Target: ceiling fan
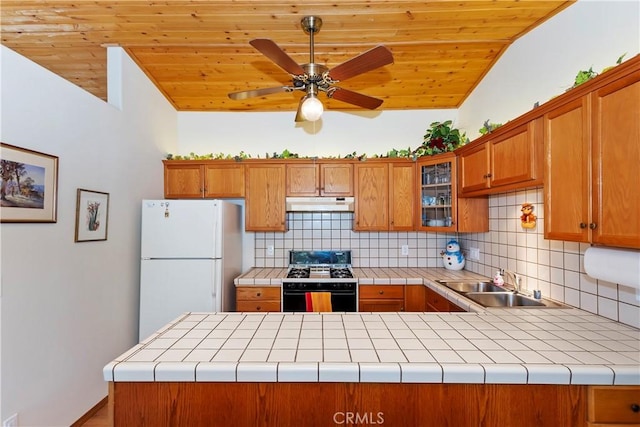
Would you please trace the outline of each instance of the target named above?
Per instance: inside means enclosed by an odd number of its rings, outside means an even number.
[[[310,43],[309,63],[301,65],[297,63],[274,42],[269,39],[255,39],[250,41],[251,45],[292,76],[292,85],[234,92],[227,94],[231,99],[238,100],[284,92],[304,91],[305,95],[300,100],[295,120],[296,122],[318,120],[323,113],[323,105],[317,96],[319,92],[325,92],[327,97],[335,99],[361,107],[373,110],[382,104],[383,100],[335,86],[336,83],[386,65],[393,63],[393,56],[389,49],[381,45],[371,49],[330,69],[323,65],[314,62],[314,35],[319,32],[322,25],[322,19],[314,16],[306,16],[301,21],[301,25],[305,33],[309,35]]]

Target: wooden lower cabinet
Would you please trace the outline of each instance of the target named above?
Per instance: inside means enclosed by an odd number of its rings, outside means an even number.
[[[405,285],[404,300],[404,307],[406,312],[422,312],[426,311],[426,304],[425,293],[426,287],[423,285]]]
[[[358,311],[363,312],[399,312],[404,311],[404,285],[359,285],[359,307]]]
[[[599,427],[621,425],[632,426],[640,426],[640,386],[589,386],[588,391],[588,427]]]
[[[431,289],[425,286],[425,311],[436,312],[460,312],[465,310],[453,303],[443,296]]]
[[[281,287],[264,287],[248,286],[246,287],[236,287],[236,311],[241,312],[277,312],[281,311]]]
[[[493,426],[542,427],[582,427],[587,425],[587,385],[513,385],[489,384],[336,383],[166,382],[117,382],[109,384],[109,406],[115,427],[127,426],[226,427],[230,426],[319,427],[342,425],[375,425],[413,427],[450,426],[462,427]]]

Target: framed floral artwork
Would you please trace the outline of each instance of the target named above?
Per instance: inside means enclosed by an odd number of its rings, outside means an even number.
[[[107,193],[83,189],[77,189],[77,195],[76,218],[75,242],[100,241],[107,240],[109,201],[109,194]]]
[[[0,142],[0,222],[7,223],[13,222],[20,223],[57,223],[57,192],[58,170],[58,157],[51,155],[7,144]]]

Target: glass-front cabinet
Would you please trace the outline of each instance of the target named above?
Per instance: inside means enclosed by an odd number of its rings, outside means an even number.
[[[419,228],[428,231],[435,231],[444,229],[455,230],[456,216],[456,157],[451,152],[439,155],[423,157],[418,160],[419,180]]]

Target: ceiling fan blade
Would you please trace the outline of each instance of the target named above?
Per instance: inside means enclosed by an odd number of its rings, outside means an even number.
[[[334,87],[335,90],[327,93],[328,97],[335,99],[358,106],[372,110],[380,106],[383,102],[383,100],[338,87]]]
[[[257,89],[235,92],[229,93],[228,97],[235,100],[242,100],[253,97],[257,97],[276,93],[287,92],[292,92],[294,89],[288,86],[279,86],[281,87],[276,87]]]
[[[264,55],[270,59],[277,65],[290,74],[295,75],[301,75],[305,73],[303,68],[297,63],[274,42],[269,39],[255,39],[250,41],[250,44]]]
[[[329,72],[329,76],[335,81],[341,81],[386,65],[393,63],[393,56],[390,50],[384,46],[380,45],[361,54],[333,68]]]

